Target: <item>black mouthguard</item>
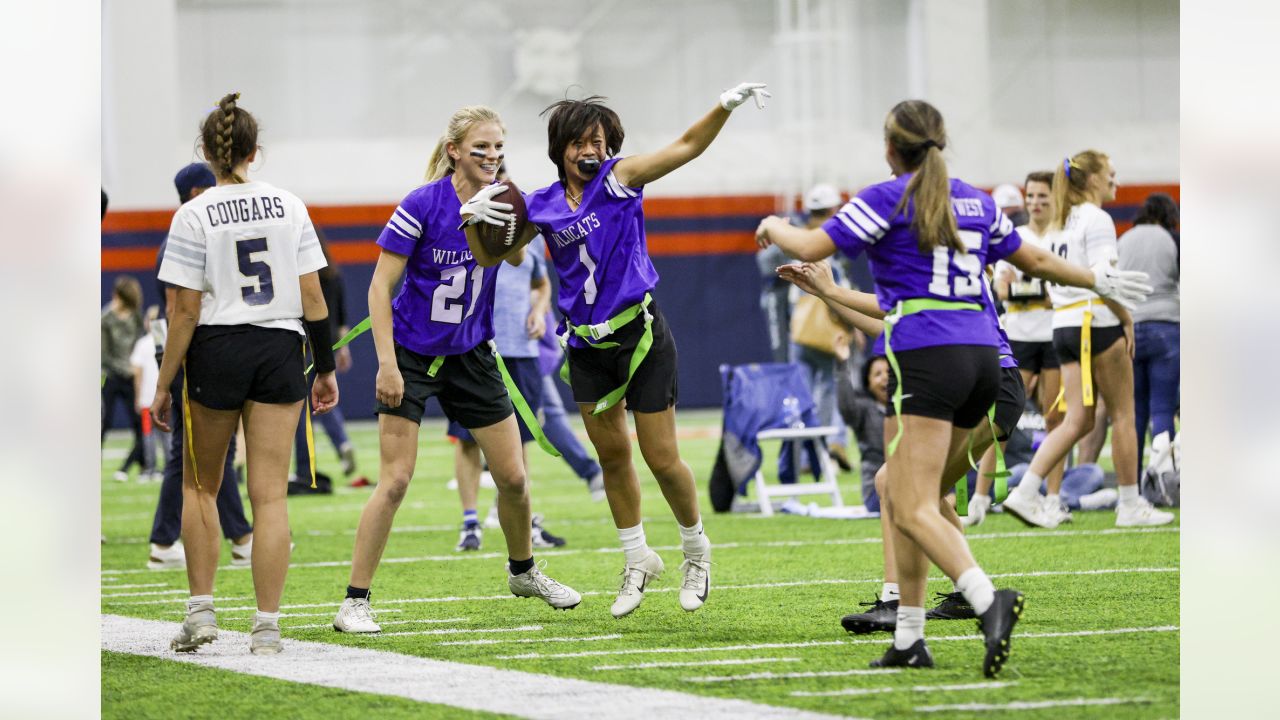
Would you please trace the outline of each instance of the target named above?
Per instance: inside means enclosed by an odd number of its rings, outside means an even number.
[[[599,160],[593,159],[584,159],[577,162],[577,167],[582,174],[588,176],[593,176],[599,171],[601,164]]]

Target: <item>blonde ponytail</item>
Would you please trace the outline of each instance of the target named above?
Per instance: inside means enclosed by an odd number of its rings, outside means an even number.
[[[1061,230],[1074,207],[1088,200],[1087,192],[1088,182],[1091,176],[1106,169],[1109,158],[1105,153],[1097,150],[1085,150],[1062,161],[1054,171],[1051,187],[1052,212],[1049,226],[1049,230]]]
[[[952,208],[949,175],[942,153],[947,141],[943,118],[936,108],[922,100],[902,101],[890,111],[885,124],[885,137],[900,158],[906,170],[913,172],[894,211],[895,216],[910,207],[914,210],[912,225],[921,252],[928,253],[941,246],[963,253],[967,251],[959,237],[956,219]]]

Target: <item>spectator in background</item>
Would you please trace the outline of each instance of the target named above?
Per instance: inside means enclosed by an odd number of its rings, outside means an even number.
[[[762,281],[760,304],[765,316],[773,362],[789,362],[791,358],[789,339],[791,324],[791,285],[777,277],[776,268],[782,265],[796,262],[776,246],[770,246],[757,251],[756,258]],[[803,209],[809,221],[816,217],[821,221],[829,217],[842,202],[840,192],[831,184],[817,184],[804,195]],[[804,217],[797,217],[792,220],[798,225],[813,226],[806,223]]]
[[[1167,432],[1171,441],[1175,434],[1174,417],[1179,407],[1180,385],[1180,250],[1178,233],[1179,210],[1172,198],[1165,193],[1154,193],[1147,198],[1133,227],[1120,237],[1118,246],[1119,268],[1146,272],[1154,291],[1133,311],[1135,339],[1134,372],[1135,415],[1139,472],[1143,464],[1143,454],[1148,423],[1153,437]]]
[[[991,192],[998,208],[1008,217],[1015,227],[1025,225],[1029,222],[1029,214],[1025,206],[1022,194],[1017,186],[1010,184],[1003,184],[998,186]]]
[[[153,520],[148,567],[152,569],[180,568],[186,565],[185,549],[180,541],[183,502],[182,487],[182,470],[185,445],[182,394],[184,375],[180,369],[170,388],[174,401],[171,437],[166,446],[166,456],[161,487]],[[224,536],[232,542],[232,566],[247,566],[251,564],[252,541],[252,527],[245,516],[236,473],[233,466],[237,442],[234,435],[230,441],[217,500],[218,517]],[[206,163],[193,163],[181,168],[173,181],[182,205],[216,185],[215,175]],[[167,243],[167,238],[159,248],[156,264],[156,282],[159,293],[159,313],[151,331],[156,343],[156,364],[162,362],[164,342],[167,338],[168,316],[176,297],[176,289],[157,278]]]
[[[142,483],[159,480],[156,468],[157,453],[156,449],[158,430],[152,426],[149,410],[154,398],[159,371],[153,339],[149,332],[145,332],[138,339],[130,356],[130,362],[133,372],[135,410],[140,417],[142,441],[140,445],[135,445],[126,459],[123,469],[126,473],[131,465],[135,463],[140,467],[138,481]],[[157,310],[153,305],[148,312],[148,318]],[[149,329],[149,320],[144,326]]]
[[[140,462],[143,442],[141,420],[137,410],[133,368],[129,360],[134,347],[144,332],[141,306],[142,300],[141,286],[135,277],[124,275],[115,280],[111,302],[104,308],[101,317],[101,362],[102,378],[101,439],[105,441],[105,434],[110,425],[112,413],[117,402],[123,404],[134,436],[134,446],[122,467],[114,473],[115,481],[128,481],[128,469],[136,452]]]
[[[543,411],[542,428],[548,440],[561,454],[563,459],[580,479],[584,481],[593,501],[600,502],[606,499],[602,469],[597,460],[591,456],[578,439],[568,421],[557,383],[559,371],[564,362],[564,354],[556,335],[550,329],[556,327],[556,319],[549,309],[544,323],[548,330],[539,340],[539,368],[542,373]]]
[[[876,473],[885,462],[884,445],[884,424],[888,394],[889,364],[884,356],[872,357],[862,365],[860,382],[854,375],[856,371],[850,360],[851,355],[847,337],[841,336],[834,345],[839,364],[836,372],[838,406],[845,423],[852,429],[860,451],[862,501],[868,512],[880,512],[880,501],[875,484]]]

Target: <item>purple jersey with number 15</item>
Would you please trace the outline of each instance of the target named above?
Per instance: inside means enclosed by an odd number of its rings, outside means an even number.
[[[983,311],[928,310],[905,316],[892,328],[893,348],[895,352],[942,345],[1001,345],[996,327],[986,310],[990,303],[983,292],[983,267],[1015,252],[1022,241],[990,195],[957,179],[950,179],[951,206],[956,217],[960,238],[968,251],[961,254],[947,247],[936,247],[932,253],[921,253],[911,224],[915,211],[912,203],[900,213],[894,211],[912,174],[906,174],[864,189],[822,226],[840,250],[853,258],[866,251],[880,307],[888,313],[902,300],[921,298],[982,304]],[[876,341],[874,353],[883,353],[883,335]]]
[[[564,184],[559,182],[529,194],[526,200],[529,218],[546,240],[560,281],[558,308],[573,325],[589,325],[604,322],[626,308],[641,301],[658,283],[658,275],[648,255],[642,205],[642,189],[623,186],[612,171],[619,158],[611,158],[603,163],[599,171],[585,186],[578,210],[571,210],[566,201]],[[570,343],[581,348],[585,343],[572,336]]]
[[[470,251],[464,232],[458,229],[461,204],[453,187],[450,174],[441,179],[417,188],[408,194],[394,212],[376,243],[383,248],[408,257],[403,287],[392,303],[394,341],[415,352],[431,356],[461,354],[494,337],[493,314],[497,269],[479,267]]]

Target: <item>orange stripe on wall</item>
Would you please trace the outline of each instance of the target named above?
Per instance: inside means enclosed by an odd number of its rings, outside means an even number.
[[[158,248],[104,248],[101,252],[102,271],[127,271],[154,270],[157,258]]]

